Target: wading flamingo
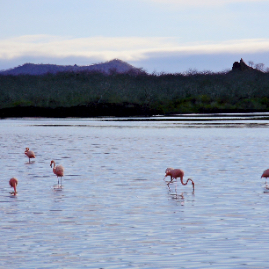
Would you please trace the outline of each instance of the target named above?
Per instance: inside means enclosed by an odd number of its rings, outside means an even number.
[[[263,177],[266,178],[266,181],[269,176],[269,169],[268,169],[264,171],[261,177],[262,179]]]
[[[53,159],[50,164],[51,168],[53,164],[54,165],[53,168],[53,172],[57,177],[58,181],[58,187],[59,185],[59,179],[58,177],[61,177],[61,187],[62,185],[62,178],[64,175],[64,167],[61,165],[55,166],[55,162]]]
[[[18,182],[17,178],[14,177],[9,180],[10,187],[13,187],[14,189],[14,193],[11,193],[15,195],[16,195],[17,191],[16,190],[17,184],[18,186]]]
[[[172,182],[173,184],[173,179],[175,179],[177,183],[177,178],[179,177],[181,181],[182,186],[183,185],[187,185],[188,181],[191,181],[192,182],[193,190],[195,185],[192,179],[190,178],[188,178],[188,179],[184,184],[183,179],[184,175],[184,171],[180,169],[167,168],[165,172],[166,173],[165,177],[170,176],[171,178],[170,182],[167,183],[168,187],[170,188],[169,186]]]
[[[28,147],[25,149],[25,154],[29,159],[29,164],[30,162],[30,158],[35,158],[35,155],[33,151],[30,151]]]

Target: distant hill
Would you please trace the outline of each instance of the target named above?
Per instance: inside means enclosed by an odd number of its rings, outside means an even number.
[[[141,68],[137,68],[125,62],[118,59],[115,59],[110,61],[102,63],[94,64],[87,66],[70,65],[64,66],[65,65],[43,64],[37,64],[27,63],[21,66],[16,67],[8,70],[0,71],[0,75],[42,75],[50,73],[55,74],[61,72],[100,72],[105,74],[120,73],[127,73],[138,74],[145,73]]]

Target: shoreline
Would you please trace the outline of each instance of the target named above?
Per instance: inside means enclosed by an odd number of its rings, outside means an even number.
[[[214,120],[217,118],[222,118],[223,120],[239,118],[243,118],[245,120],[251,120],[255,119],[264,120],[269,120],[269,111],[245,110],[219,110],[219,109],[204,111],[200,113],[195,112],[191,113],[174,113],[166,114],[160,113],[161,111],[151,109],[146,107],[136,106],[127,107],[122,105],[108,104],[99,104],[101,105],[89,106],[59,107],[55,108],[26,106],[24,107],[13,107],[0,109],[0,119],[11,118],[35,118],[39,117],[42,118],[91,118],[106,117],[131,118],[127,120],[132,120],[136,117],[146,118],[147,117],[154,117],[150,120],[164,120],[168,121],[173,120],[189,121],[194,120],[198,121],[203,120]],[[148,119],[138,119],[147,121]],[[161,118],[166,117],[166,120]]]

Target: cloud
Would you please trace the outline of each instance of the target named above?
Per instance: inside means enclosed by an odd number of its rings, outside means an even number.
[[[215,43],[210,42],[204,43],[183,43],[180,39],[171,37],[156,37],[152,38],[132,37],[99,37],[81,38],[63,37],[44,35],[31,35],[9,38],[11,39],[0,40],[0,70],[3,69],[14,67],[14,63],[21,64],[26,62],[60,64],[92,64],[88,61],[100,62],[110,60],[116,58],[129,62],[152,62],[163,59],[168,59],[172,62],[174,56],[180,59],[199,59],[200,55],[205,55],[214,57],[218,55],[238,55],[235,60],[240,60],[240,55],[249,55],[269,53],[269,39],[230,40],[230,41]]]
[[[63,58],[61,57],[80,56],[88,57],[97,56],[108,59],[118,57],[118,58],[122,57],[126,59],[131,59],[137,55],[142,53],[142,51],[156,49],[160,48],[164,46],[168,48],[173,45],[173,41],[169,41],[169,38],[143,38],[135,37],[121,38],[123,37],[115,38],[103,37],[79,38],[61,37],[41,35],[36,35],[34,36],[25,36],[10,38],[11,39],[0,40],[0,59],[10,59],[27,55],[31,56],[38,55]]]
[[[104,59],[121,58],[124,60],[134,60],[137,58],[144,58],[147,53],[161,53],[166,52],[188,54],[194,54],[207,53],[209,54],[231,52],[260,52],[269,50],[269,39],[232,40],[218,43],[182,43],[179,39],[170,37],[155,37],[151,38],[133,37],[102,37],[80,38],[63,37],[40,35],[34,36],[25,36],[10,38],[11,39],[0,40],[0,59],[9,59],[26,56],[43,56],[60,58],[67,57],[94,57],[98,56]]]

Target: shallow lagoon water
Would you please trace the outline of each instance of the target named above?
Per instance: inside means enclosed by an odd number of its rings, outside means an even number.
[[[264,193],[263,186],[265,180],[260,178],[263,171],[269,167],[268,154],[269,130],[267,120],[247,120],[183,121],[162,118],[127,120],[128,119],[100,118],[96,119],[15,119],[1,120],[0,146],[1,144],[0,211],[1,226],[0,235],[0,268],[268,268],[269,234],[269,193]],[[183,186],[178,182],[176,195],[173,184],[170,192],[163,179],[167,167],[182,168],[185,172],[185,180],[190,177],[195,181],[195,192],[190,184]],[[62,191],[57,191],[52,188],[58,182],[49,165],[52,159],[65,167]],[[13,197],[7,181],[14,176],[18,178],[18,195]],[[27,146],[36,153],[36,158],[29,164],[23,152]]]

